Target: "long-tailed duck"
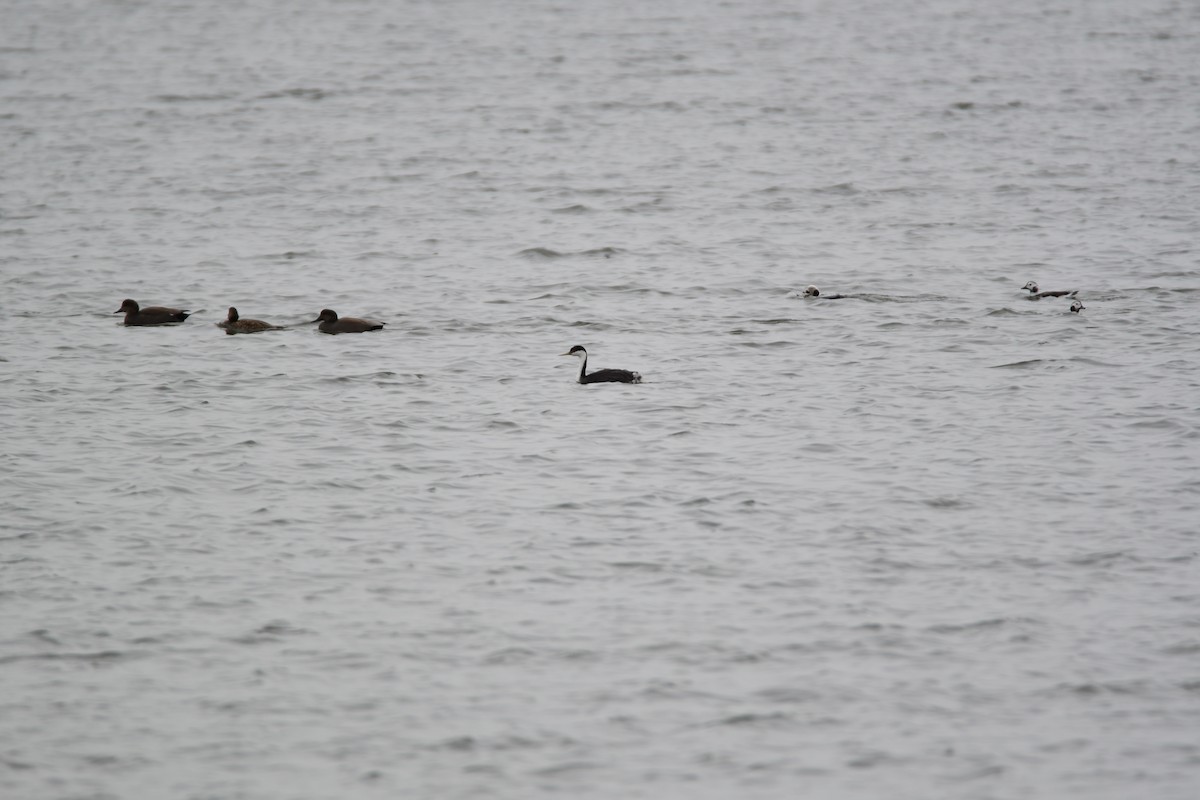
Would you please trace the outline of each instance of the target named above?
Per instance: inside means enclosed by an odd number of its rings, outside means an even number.
[[[1028,299],[1036,300],[1046,297],[1074,297],[1078,290],[1068,290],[1040,291],[1038,285],[1035,281],[1029,281],[1021,288],[1030,292]]]
[[[803,292],[803,297],[819,297],[825,299],[843,299],[847,296],[839,294],[827,294],[823,295],[817,286],[813,285],[808,285]]]

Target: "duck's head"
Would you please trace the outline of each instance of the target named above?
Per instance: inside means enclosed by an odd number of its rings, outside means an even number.
[[[818,287],[814,285],[808,285],[805,289],[803,293],[805,297],[816,297],[820,295],[820,291]]]
[[[131,299],[124,299],[121,306],[114,314],[127,313],[133,313],[135,314],[139,312],[140,308],[139,304],[135,301]]]
[[[338,321],[338,316],[336,312],[330,309],[322,309],[317,318],[312,322],[328,322],[332,323]]]
[[[1028,281],[1021,289],[1026,290],[1032,293],[1038,293],[1039,289],[1038,284],[1034,281]]]

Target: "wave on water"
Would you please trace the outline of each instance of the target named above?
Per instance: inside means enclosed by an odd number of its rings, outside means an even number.
[[[520,251],[516,254],[521,257],[533,260],[552,260],[562,258],[567,254],[548,248],[542,247],[532,247]]]
[[[523,249],[515,255],[530,260],[552,260],[578,258],[589,259],[602,258],[606,259],[625,253],[624,249],[618,247],[606,246],[571,252],[564,252],[541,246]]]
[[[1037,358],[991,366],[992,369],[1028,369],[1042,367],[1051,367],[1059,369],[1067,368],[1073,365],[1085,365],[1112,368],[1122,368],[1126,365],[1105,362],[1084,357],[1072,357],[1060,359],[1043,359]]]
[[[196,94],[167,94],[157,95],[151,98],[158,102],[171,103],[212,102],[226,101],[234,99],[236,95],[225,93],[198,93]]]
[[[257,99],[267,99],[296,98],[315,101],[323,99],[333,93],[328,90],[316,88],[300,88],[296,88],[274,91],[259,95]]]
[[[862,190],[858,189],[852,182],[845,182],[835,184],[810,188],[809,191],[814,194],[823,195],[852,196],[861,194]]]

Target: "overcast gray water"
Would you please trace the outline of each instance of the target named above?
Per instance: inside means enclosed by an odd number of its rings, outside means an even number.
[[[1192,798],[1200,796],[1200,5],[1176,1],[562,2],[0,0],[0,797],[18,799],[623,798]],[[125,298],[192,311],[178,327],[123,327],[114,312]],[[587,346],[591,366],[639,370],[646,383],[579,386],[569,347]],[[307,323],[323,308],[387,321],[383,332],[327,337]],[[229,337],[215,326],[230,305],[289,330]],[[1081,314],[1064,298],[1026,299],[1024,282],[1080,291]],[[810,282],[842,300],[800,296]]]

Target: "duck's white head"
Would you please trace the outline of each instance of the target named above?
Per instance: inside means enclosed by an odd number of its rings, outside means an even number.
[[[1033,281],[1029,281],[1021,289],[1029,291],[1032,293],[1036,293],[1040,291],[1037,283]]]
[[[804,293],[804,297],[815,297],[820,295],[820,291],[818,287],[810,284],[805,288]]]
[[[1071,312],[1077,313],[1085,309],[1085,307],[1080,300],[1076,299],[1072,303],[1070,307]]]

